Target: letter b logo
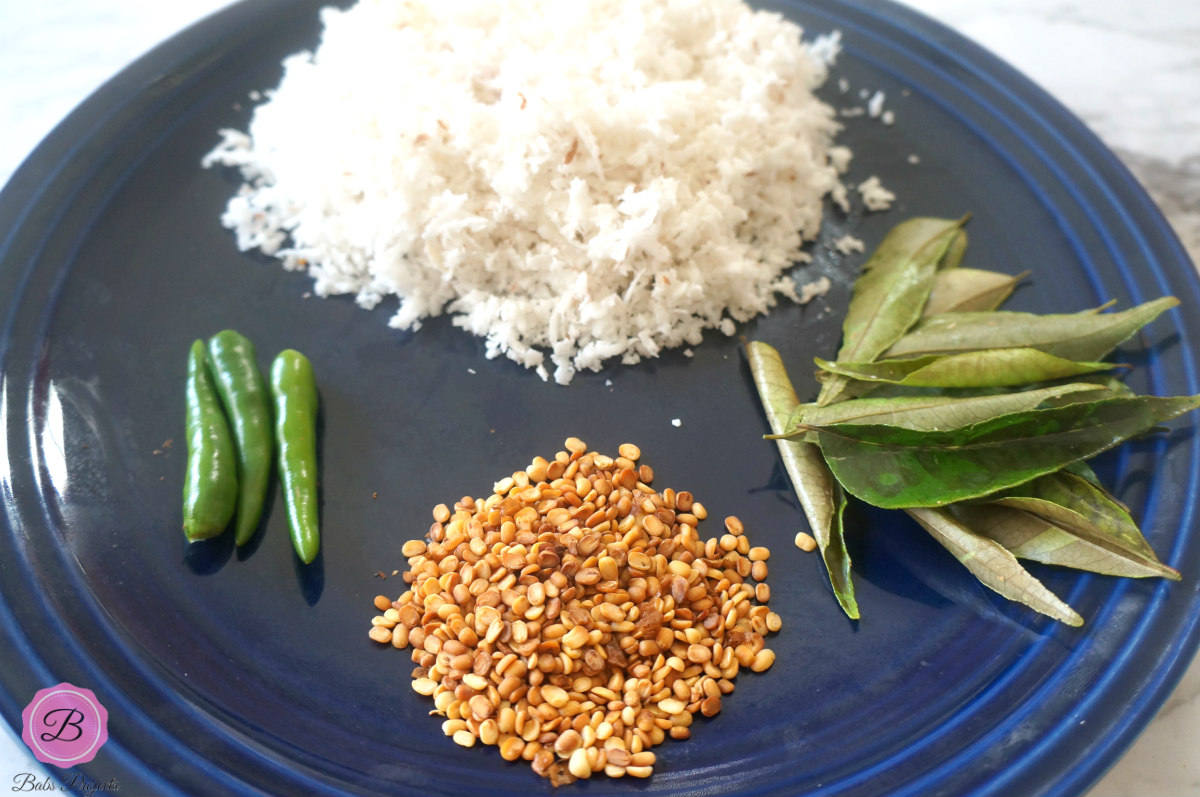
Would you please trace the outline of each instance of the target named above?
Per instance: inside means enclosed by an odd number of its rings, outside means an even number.
[[[23,713],[23,739],[39,761],[61,767],[68,767],[90,761],[107,739],[107,712],[91,691],[64,682],[54,687],[39,690]]]

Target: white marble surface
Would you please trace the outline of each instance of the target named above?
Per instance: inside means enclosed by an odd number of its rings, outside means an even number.
[[[1200,3],[1187,0],[908,0],[909,4],[980,42],[1041,84],[1092,127],[1133,170],[1161,206],[1196,261],[1200,261]],[[0,0],[0,184],[4,183],[28,153],[80,101],[129,62],[186,25],[226,5],[222,0],[65,0],[51,3]],[[1090,793],[1088,797],[1200,797],[1200,764],[1195,763],[1195,751],[1200,748],[1200,662],[1194,662],[1178,688],[1139,740]],[[0,785],[20,772],[41,772],[21,741],[6,728],[0,735]]]

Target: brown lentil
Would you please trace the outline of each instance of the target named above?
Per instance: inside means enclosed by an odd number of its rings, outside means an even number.
[[[769,601],[765,547],[751,547],[740,518],[726,517],[722,536],[701,540],[696,527],[708,513],[690,492],[649,488],[654,475],[636,444],[622,443],[615,458],[589,451],[581,439],[571,437],[551,460],[536,456],[528,467],[496,481],[487,499],[464,498],[435,506],[427,538],[410,540],[400,548],[409,565],[402,577],[409,590],[394,601],[380,594],[369,638],[393,647],[412,647],[413,691],[431,697],[445,733],[461,746],[496,745],[504,761],[528,760],[534,771],[558,785],[594,775],[649,777],[657,758],[649,748],[668,739],[689,739],[693,715],[717,716],[741,666],[764,672],[775,660],[763,637],[783,625],[779,615],[759,604]]]
[[[751,578],[756,581],[763,581],[767,578],[768,570],[766,562],[761,560],[752,563],[750,574]]]

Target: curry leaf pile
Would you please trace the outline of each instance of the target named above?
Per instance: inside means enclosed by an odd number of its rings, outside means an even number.
[[[1179,301],[1168,296],[1119,312],[1105,312],[1107,306],[1075,313],[1042,315],[998,310],[1023,277],[961,267],[967,241],[963,219],[913,218],[894,227],[867,261],[853,289],[836,360],[816,359],[821,387],[815,403],[800,403],[778,352],[765,342],[751,341],[745,349],[770,428],[815,538],[837,600],[850,618],[860,618],[842,526],[847,494],[878,507],[904,510],[991,590],[1072,626],[1084,620],[1018,562],[1023,559],[1118,576],[1180,578],[1176,571],[1160,562],[1125,506],[1102,487],[1086,460],[1200,406],[1200,397],[1137,396],[1114,375],[1124,366],[1103,361],[1114,349]]]

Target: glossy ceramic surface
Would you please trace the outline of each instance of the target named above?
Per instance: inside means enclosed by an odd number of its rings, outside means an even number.
[[[116,776],[126,794],[549,794],[549,784],[489,749],[457,749],[408,685],[409,657],[367,640],[374,594],[402,592],[400,543],[427,530],[432,505],[489,490],[494,481],[577,435],[602,452],[636,441],[662,487],[692,490],[716,518],[739,514],[755,543],[771,546],[772,607],[785,618],[772,671],[743,675],[719,717],[696,723],[691,741],[664,745],[650,781],[593,779],[561,793],[888,795],[1081,794],[1125,748],[1163,700],[1198,644],[1200,548],[1195,519],[1199,452],[1191,421],[1100,460],[1100,475],[1133,510],[1161,557],[1184,572],[1183,582],[1128,581],[1032,567],[1089,621],[1082,630],[1057,625],[989,594],[911,522],[856,506],[846,518],[863,621],[847,622],[830,593],[817,559],[790,544],[804,522],[770,443],[738,341],[758,338],[779,347],[804,394],[811,357],[833,353],[858,257],[832,255],[829,242],[850,231],[872,246],[901,217],[973,213],[968,265],[1034,275],[1009,306],[1043,312],[1081,309],[1115,299],[1123,306],[1169,293],[1184,300],[1123,352],[1140,392],[1200,394],[1194,341],[1200,340],[1196,273],[1151,202],[1105,148],[1055,102],[988,54],[924,18],[889,4],[818,0],[772,4],[813,33],[842,30],[845,51],[824,94],[835,106],[862,104],[857,92],[884,90],[896,123],[850,119],[843,141],[856,151],[851,181],[876,174],[901,197],[890,214],[831,214],[807,273],[833,279],[828,297],[741,326],[735,339],[710,334],[690,359],[675,351],[653,362],[578,376],[568,388],[544,383],[511,362],[484,360],[482,343],[438,319],[413,335],[388,329],[389,305],[367,313],[348,300],[308,298],[309,282],[261,257],[239,253],[217,219],[236,179],[197,166],[221,127],[246,124],[249,91],[275,85],[282,56],[316,43],[318,2],[269,0],[239,4],[172,39],[106,85],[48,138],[0,195],[0,500],[0,710],[12,725],[36,689],[65,680],[92,689],[110,712],[110,740],[83,772],[99,782]],[[263,366],[285,346],[306,351],[316,366],[322,394],[323,554],[307,569],[294,560],[277,494],[261,536],[240,552],[227,539],[188,547],[179,532],[184,368],[188,344],[227,326],[255,339]]]

